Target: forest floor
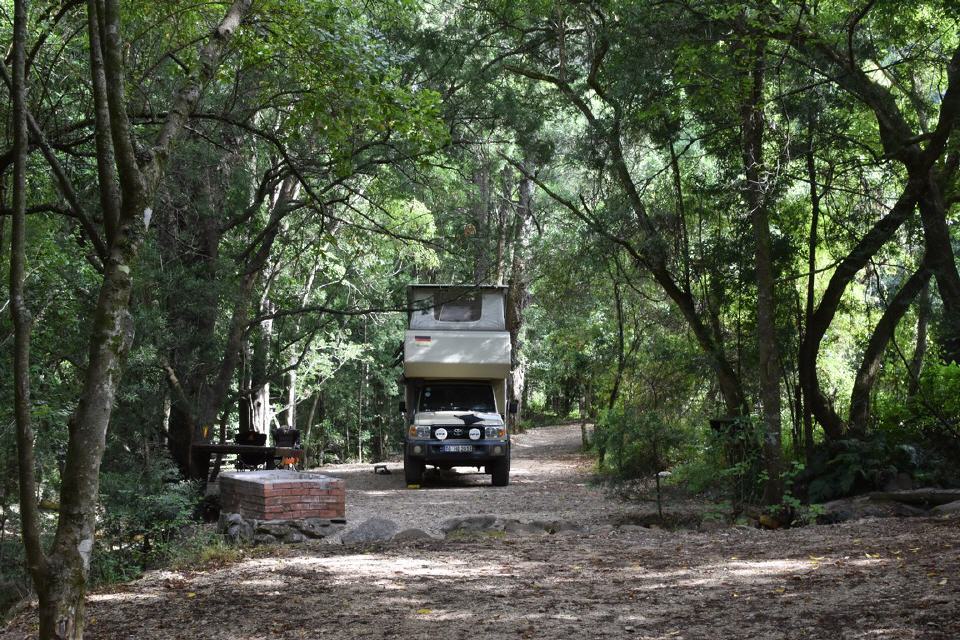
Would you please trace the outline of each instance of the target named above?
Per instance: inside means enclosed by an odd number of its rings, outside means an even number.
[[[487,640],[558,638],[713,639],[721,638],[804,639],[960,639],[960,520],[953,518],[868,519],[840,524],[773,531],[713,525],[702,529],[654,529],[624,523],[643,521],[656,510],[655,503],[619,502],[591,483],[590,462],[578,453],[578,426],[542,428],[516,437],[510,487],[490,488],[489,476],[468,473],[432,475],[419,490],[405,489],[400,465],[390,464],[391,475],[374,475],[369,465],[336,468],[331,472],[347,479],[347,519],[351,527],[374,515],[434,534],[435,539],[360,545],[321,544],[258,548],[235,563],[194,571],[155,571],[134,582],[101,590],[89,596],[86,638],[217,638],[236,640],[263,638],[483,638]],[[495,530],[439,537],[443,519],[490,513],[502,520],[543,521],[553,525],[514,533]],[[2,639],[34,637],[36,609],[27,609],[0,633]],[[671,498],[665,508],[683,522],[694,505]]]

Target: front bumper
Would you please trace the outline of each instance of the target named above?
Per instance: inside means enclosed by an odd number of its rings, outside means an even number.
[[[448,440],[443,441],[433,440],[406,440],[406,450],[408,457],[421,460],[425,463],[469,466],[481,465],[489,461],[502,458],[508,455],[510,447],[510,439],[502,440]]]

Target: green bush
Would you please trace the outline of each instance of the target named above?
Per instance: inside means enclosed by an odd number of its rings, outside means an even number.
[[[892,449],[898,469],[910,471],[919,483],[949,486],[960,486],[960,365],[954,364],[928,363],[920,377],[918,393],[905,399],[890,395],[879,394],[874,412],[876,431]],[[910,469],[904,469],[904,458],[908,458]]]
[[[890,447],[881,434],[862,440],[849,439],[823,443],[816,448],[807,468],[798,480],[799,485],[806,485],[806,497],[810,503],[819,503],[882,488],[887,481],[897,476],[898,471],[909,471],[906,461],[910,459],[894,447]],[[897,458],[901,459],[901,468],[896,465]]]
[[[683,427],[667,423],[659,413],[629,405],[603,412],[597,422],[594,430],[593,445],[597,452],[601,471],[617,479],[633,479],[650,477],[674,464],[682,457],[682,453],[690,444],[689,434]]]
[[[164,565],[177,553],[185,537],[184,532],[195,528],[194,515],[202,497],[200,483],[182,481],[175,470],[166,458],[160,458],[152,465],[132,472],[103,472],[101,483],[101,512],[98,525],[98,535],[91,566],[91,575],[93,583],[105,583],[126,580],[136,576],[146,569]]]

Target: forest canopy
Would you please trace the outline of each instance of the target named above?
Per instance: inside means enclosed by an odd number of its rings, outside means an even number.
[[[958,271],[960,4],[944,1],[808,1],[476,0],[145,2],[134,0],[0,0],[4,100],[0,104],[0,266],[5,274],[0,332],[0,558],[5,578],[24,586],[29,574],[42,601],[41,630],[81,629],[84,585],[157,565],[200,498],[191,445],[199,433],[229,441],[241,432],[299,428],[308,466],[395,456],[405,427],[396,409],[407,284],[505,285],[514,361],[511,396],[520,403],[520,425],[580,419],[601,473],[619,479],[643,478],[667,470],[693,491],[732,485],[736,502],[792,509],[873,488],[905,475],[918,484],[960,484],[960,275]]]

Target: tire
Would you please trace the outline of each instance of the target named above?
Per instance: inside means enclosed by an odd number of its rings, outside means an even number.
[[[502,459],[487,465],[492,477],[492,486],[506,486],[509,484],[510,464],[510,454],[508,450],[507,455]]]
[[[423,461],[419,459],[412,458],[405,451],[404,458],[404,472],[406,485],[417,485],[421,484],[425,469],[425,465]]]

